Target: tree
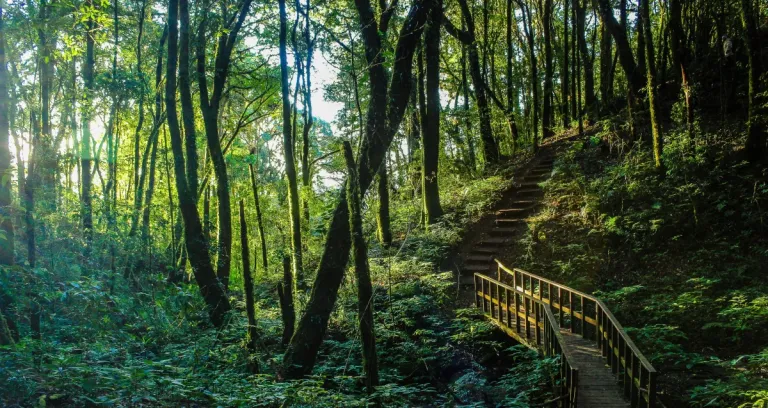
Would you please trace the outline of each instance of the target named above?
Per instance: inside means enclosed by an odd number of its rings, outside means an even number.
[[[242,199],[239,204],[241,251],[241,256],[243,267],[243,281],[248,322],[247,339],[248,348],[250,353],[255,354],[258,335],[256,324],[254,298],[253,280],[250,263],[247,225],[245,217],[244,202]],[[250,361],[250,371],[254,373],[259,373],[259,368],[258,359],[252,354]]]
[[[11,166],[9,113],[10,115],[9,92],[9,78],[7,66],[5,46],[5,22],[2,5],[0,5],[0,232],[0,265],[9,266],[15,264],[15,233],[11,210],[12,171]]]
[[[208,149],[216,178],[218,206],[218,261],[216,267],[217,275],[226,290],[229,280],[232,239],[232,219],[227,168],[220,140],[219,125],[219,115],[229,72],[232,53],[238,39],[239,34],[251,6],[252,0],[242,0],[233,15],[226,15],[228,9],[223,6],[221,19],[224,23],[214,31],[218,34],[214,66],[213,85],[210,91],[208,86],[206,57],[208,18],[205,13],[198,31],[197,48],[197,75],[200,103]],[[207,10],[208,0],[205,0],[202,10]],[[189,189],[190,193],[197,195],[198,191]],[[187,150],[191,148],[188,141]]]
[[[424,120],[424,129],[422,143],[422,196],[425,216],[427,224],[433,224],[444,214],[440,202],[438,182],[438,169],[440,142],[440,104],[439,85],[440,69],[439,65],[441,21],[442,15],[442,0],[432,0],[434,4],[432,4],[425,34],[426,82],[426,116]]]
[[[542,138],[552,137],[553,133],[551,120],[552,116],[551,108],[553,88],[553,58],[551,34],[552,22],[552,0],[543,0],[543,3],[539,2],[542,9],[542,23],[543,31],[545,67],[543,95],[542,120]]]
[[[370,2],[366,0],[356,0],[355,4],[359,17],[366,58],[368,62],[368,73],[371,90],[364,136],[358,156],[357,170],[361,197],[371,184],[375,170],[380,166],[386,152],[398,129],[408,103],[412,82],[411,75],[414,49],[423,30],[427,14],[426,0],[417,0],[411,7],[401,29],[394,54],[392,74],[388,76],[385,69],[381,40],[378,34],[378,26]],[[345,194],[341,194],[326,235],[324,250],[307,306],[283,358],[283,375],[287,378],[300,378],[311,372],[326,330],[329,317],[333,308],[349,257],[351,242],[348,209]],[[388,78],[391,82],[387,89]]]
[[[291,225],[291,250],[293,265],[294,284],[298,290],[304,291],[306,287],[303,272],[301,233],[301,217],[299,204],[297,174],[295,164],[294,145],[292,132],[290,94],[288,72],[287,47],[287,21],[285,0],[279,0],[280,20],[280,28],[279,37],[281,84],[282,102],[282,124],[283,146],[286,177],[288,181],[289,205],[289,214]]]
[[[378,366],[376,350],[376,340],[373,315],[373,292],[368,261],[367,246],[363,232],[362,224],[360,191],[351,144],[344,140],[343,148],[348,174],[346,185],[346,192],[351,229],[352,245],[358,292],[358,303],[359,327],[363,352],[363,367],[366,378],[366,388],[370,394],[379,383],[378,372]],[[442,10],[436,12],[441,14]]]
[[[658,107],[656,83],[656,75],[654,51],[653,37],[652,37],[649,7],[650,0],[640,0],[640,17],[642,22],[643,32],[641,33],[645,39],[646,70],[647,76],[648,100],[650,112],[651,127],[653,140],[653,149],[655,166],[662,169],[662,161],[663,143],[658,115]]]
[[[447,17],[442,19],[447,32],[456,38],[467,46],[468,50],[469,69],[475,93],[475,97],[480,119],[480,136],[483,143],[484,158],[488,165],[494,165],[498,163],[500,159],[500,154],[498,144],[493,135],[491,124],[491,116],[486,93],[487,87],[483,78],[480,66],[479,55],[475,33],[475,24],[468,4],[466,0],[459,0],[463,20],[466,24],[467,30],[461,30],[454,26]]]
[[[203,235],[202,227],[196,205],[196,193],[189,188],[184,160],[183,145],[176,104],[176,77],[178,50],[178,16],[179,2],[184,0],[168,0],[168,59],[166,75],[165,100],[167,115],[167,121],[173,153],[175,179],[180,211],[184,222],[184,237],[187,251],[196,282],[207,305],[212,323],[218,327],[225,324],[225,315],[231,308],[229,301],[224,289],[218,282],[209,254],[207,241]]]
[[[86,244],[85,253],[88,257],[93,236],[92,195],[91,197],[92,179],[91,167],[93,159],[91,152],[91,134],[90,127],[92,112],[92,101],[94,89],[94,71],[95,67],[94,52],[94,35],[95,23],[93,17],[89,16],[86,25],[85,39],[86,45],[85,61],[82,67],[82,74],[84,85],[84,100],[82,104],[81,122],[82,126],[81,151],[81,172],[80,176],[81,188],[81,218]],[[92,0],[87,0],[86,7],[95,11],[95,7]]]
[[[637,69],[637,65],[634,58],[632,50],[627,37],[625,23],[623,18],[621,25],[615,18],[614,13],[609,0],[596,0],[602,23],[605,24],[607,29],[613,37],[616,44],[619,60],[626,77],[630,85],[630,91],[636,95],[643,86],[641,73]]]
[[[748,107],[747,138],[745,146],[746,152],[750,161],[755,162],[759,160],[765,160],[766,142],[766,133],[759,114],[759,109],[758,95],[761,91],[760,80],[763,70],[760,57],[761,53],[760,39],[751,0],[741,0],[741,18],[748,59]]]

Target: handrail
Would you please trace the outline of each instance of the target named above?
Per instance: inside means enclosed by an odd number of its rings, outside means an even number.
[[[493,321],[509,334],[527,344],[533,339],[536,348],[542,350],[546,356],[560,356],[560,364],[558,375],[560,394],[556,400],[560,407],[575,408],[577,404],[579,369],[574,364],[575,358],[569,349],[560,330],[560,326],[551,309],[551,305],[546,304],[499,281],[478,273],[474,275],[476,305],[489,315]],[[524,326],[520,324],[522,318],[525,322]],[[521,332],[523,326],[525,330]]]
[[[632,407],[641,406],[656,407],[656,382],[657,372],[627,334],[614,315],[600,299],[545,278],[517,268],[508,268],[499,261],[495,260],[498,265],[497,281],[505,287],[510,287],[502,283],[502,271],[512,276],[512,289],[525,298],[551,306],[557,313],[559,325],[567,328],[572,333],[579,333],[582,337],[595,340],[604,358],[623,386],[625,396],[629,398]]]

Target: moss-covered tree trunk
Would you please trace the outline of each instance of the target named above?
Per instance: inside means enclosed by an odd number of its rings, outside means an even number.
[[[650,18],[649,7],[650,0],[640,0],[640,18],[642,29],[642,36],[644,37],[645,57],[645,63],[647,79],[647,90],[650,114],[652,136],[653,142],[654,163],[657,168],[662,168],[663,164],[662,161],[663,143],[659,121],[658,108],[658,102],[657,98],[658,94],[656,87],[657,83],[655,65],[654,48]]]
[[[249,368],[252,373],[259,373],[259,365],[258,360],[255,354],[257,347],[258,333],[256,325],[253,280],[250,262],[247,225],[245,217],[244,201],[240,199],[239,208],[240,231],[241,245],[241,255],[243,267],[243,279],[247,318],[248,319],[247,340],[248,349],[251,354],[249,362]]]
[[[440,40],[442,13],[442,0],[432,0],[432,4],[427,25],[424,44],[426,65],[426,117],[424,121],[424,128],[422,148],[422,193],[423,205],[427,225],[434,224],[444,214],[440,202],[438,178],[440,141],[440,106],[439,83],[440,69],[439,64]]]
[[[5,23],[2,5],[0,5],[0,229],[2,233],[2,244],[0,244],[0,265],[9,266],[15,264],[15,233],[11,208],[12,175],[10,145],[10,120],[9,77],[5,49]]]
[[[741,19],[744,32],[744,39],[747,51],[748,63],[748,109],[747,138],[745,147],[749,160],[753,162],[766,159],[765,155],[766,147],[766,131],[763,121],[759,114],[760,106],[757,95],[761,92],[760,79],[763,70],[761,60],[761,49],[758,28],[751,0],[741,0]]]
[[[416,0],[410,9],[402,25],[392,62],[392,75],[388,76],[384,66],[384,55],[376,21],[370,0],[356,0],[355,4],[358,12],[366,57],[369,82],[371,90],[364,136],[360,148],[358,164],[358,174],[361,197],[369,187],[376,170],[380,166],[401,123],[411,92],[413,55],[424,26],[427,14],[426,0]],[[330,315],[334,307],[347,263],[351,246],[348,205],[346,195],[342,193],[331,220],[317,274],[306,308],[283,359],[283,377],[290,379],[303,377],[311,372],[319,349],[325,334]]]
[[[381,244],[386,247],[390,246],[392,242],[392,237],[390,217],[390,204],[389,181],[386,157],[382,163],[377,174],[377,190],[379,199],[377,215],[377,236]]]
[[[552,124],[552,104],[553,82],[553,68],[552,33],[552,0],[543,0],[541,4],[542,10],[542,27],[543,35],[545,60],[543,96],[542,101],[542,137],[546,138],[553,135]]]
[[[225,324],[225,315],[230,309],[230,304],[224,289],[220,286],[210,258],[207,241],[203,235],[203,231],[196,205],[196,194],[189,189],[184,160],[183,145],[176,103],[176,88],[178,48],[178,0],[168,0],[168,24],[169,28],[168,45],[168,61],[167,65],[165,95],[168,126],[174,160],[174,171],[180,211],[184,222],[184,237],[187,251],[197,284],[207,305],[212,323],[218,327]]]
[[[344,141],[344,155],[347,166],[348,175],[346,185],[346,191],[352,240],[352,251],[354,259],[358,293],[358,308],[359,328],[361,337],[363,369],[367,391],[372,394],[379,382],[378,373],[378,363],[376,351],[376,340],[373,315],[373,291],[368,260],[367,249],[362,224],[360,189],[351,145],[348,141]]]
[[[279,0],[280,20],[279,45],[281,80],[282,106],[283,144],[285,171],[288,183],[289,213],[291,232],[291,245],[293,266],[294,282],[296,289],[303,291],[306,287],[303,271],[303,261],[301,239],[301,216],[299,204],[297,174],[295,164],[294,145],[292,131],[291,111],[287,53],[287,17],[285,0]]]

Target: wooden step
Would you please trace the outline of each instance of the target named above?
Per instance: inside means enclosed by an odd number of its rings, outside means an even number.
[[[527,180],[516,186],[519,188],[528,188],[539,187],[539,185],[540,181],[533,181]]]

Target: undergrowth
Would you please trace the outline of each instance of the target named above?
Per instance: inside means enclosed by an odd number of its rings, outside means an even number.
[[[664,171],[654,169],[650,149],[639,142],[627,143],[607,132],[572,144],[556,161],[553,177],[545,184],[545,208],[529,221],[529,231],[516,246],[526,254],[520,266],[595,294],[605,301],[661,374],[662,399],[670,406],[721,407],[762,407],[768,404],[768,298],[768,211],[768,185],[766,175],[740,159],[738,146],[744,145],[741,136],[732,134],[700,134],[695,141],[673,132],[665,136]]]

